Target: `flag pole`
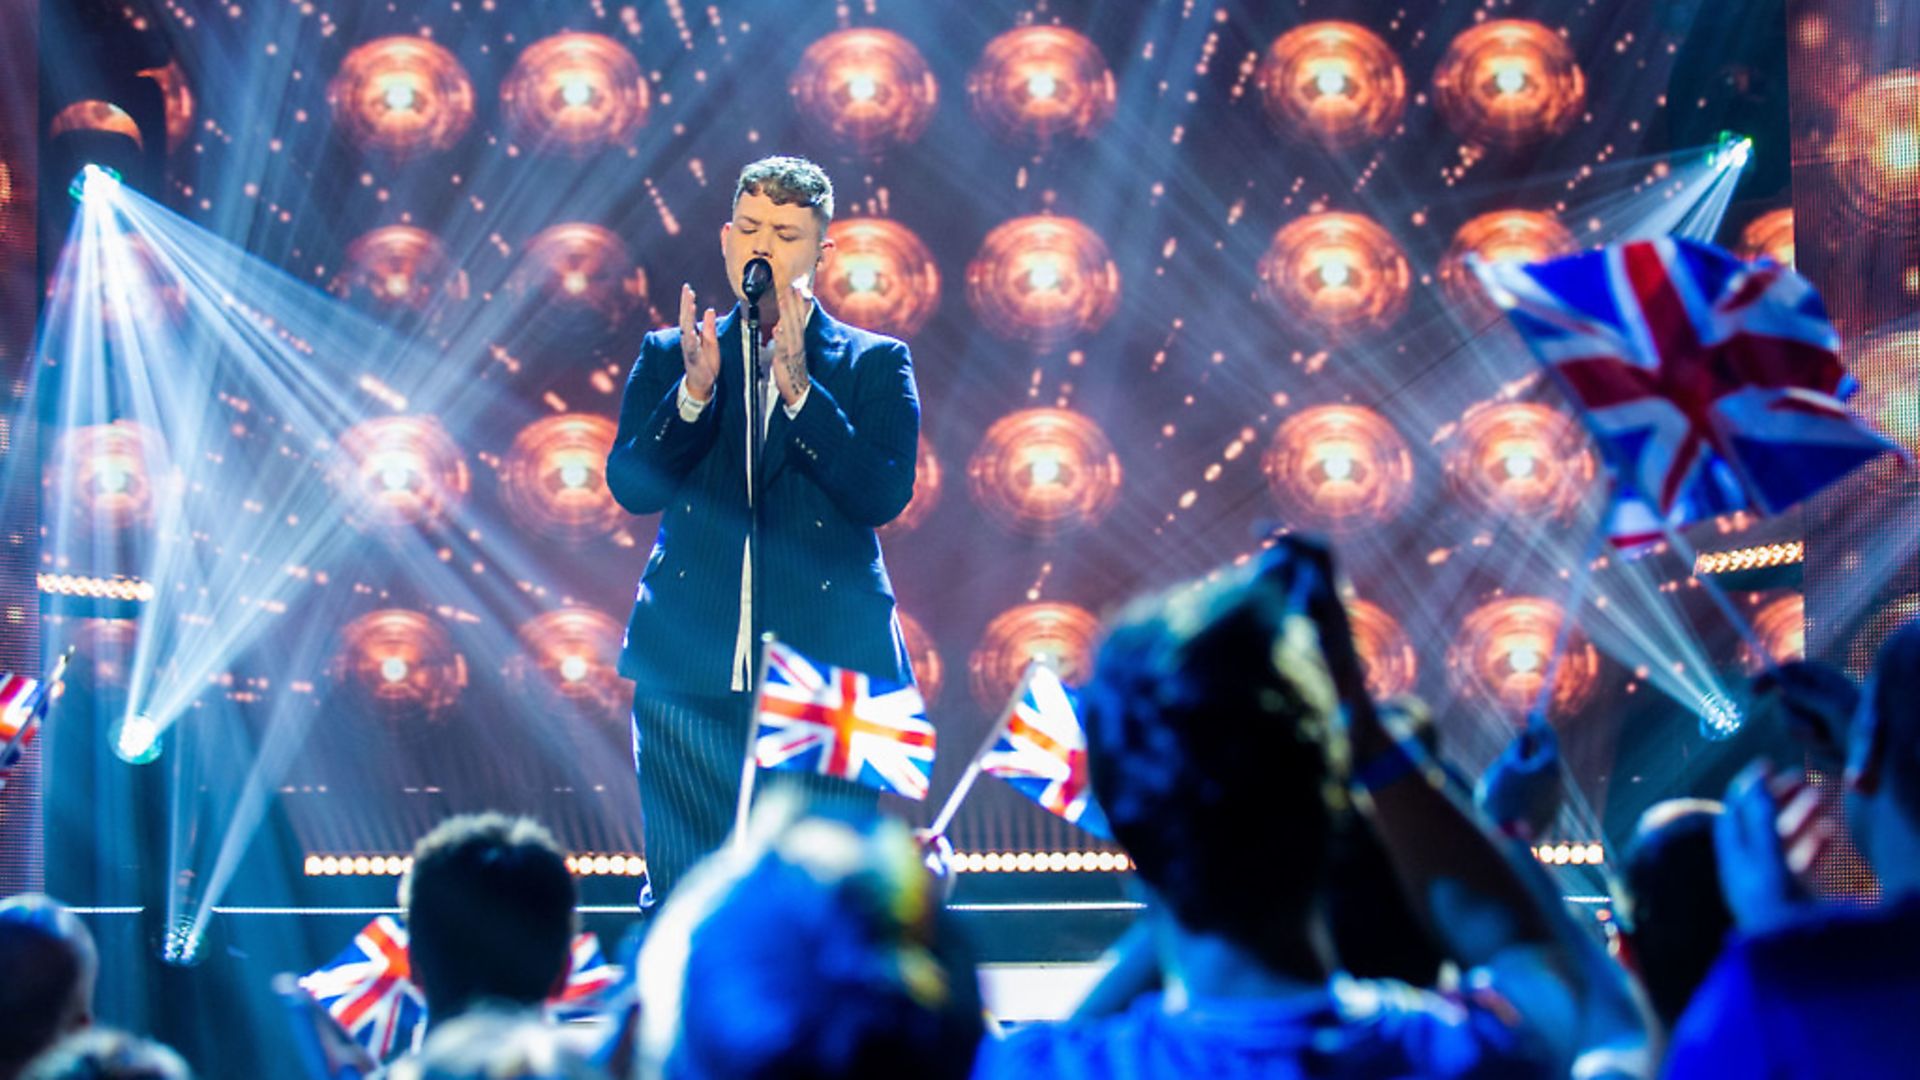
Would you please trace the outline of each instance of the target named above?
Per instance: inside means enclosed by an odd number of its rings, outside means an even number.
[[[54,688],[59,685],[74,653],[74,646],[70,646],[57,658],[53,671],[45,677],[39,689],[43,699],[41,703],[35,706],[12,737],[0,749],[0,792],[6,788],[8,774],[15,763],[16,754],[22,751],[41,723],[43,717],[51,708],[51,700]]]
[[[739,794],[731,843],[737,846],[744,842],[757,771],[757,747],[761,698],[764,694],[770,649],[777,639],[771,631],[761,635],[758,669],[751,709],[746,726],[746,740]]]
[[[1030,683],[1033,671],[1040,661],[1036,658],[1030,661],[1013,693],[971,758],[965,771],[950,794],[928,831],[928,838],[943,836],[961,804],[980,774],[982,759],[998,738]]]

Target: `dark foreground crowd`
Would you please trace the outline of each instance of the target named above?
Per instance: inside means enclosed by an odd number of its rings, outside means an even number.
[[[842,822],[769,807],[744,841],[710,858],[651,919],[632,997],[597,1054],[579,1047],[540,1008],[568,971],[576,895],[559,847],[539,824],[492,815],[450,819],[421,841],[402,891],[414,978],[428,1002],[425,1048],[391,1067],[391,1077],[945,1078],[1552,1076],[1899,1076],[1920,1067],[1920,623],[1888,640],[1864,689],[1831,670],[1796,663],[1770,673],[1759,689],[1801,737],[1809,760],[1844,776],[1848,832],[1877,876],[1883,899],[1873,907],[1817,900],[1804,885],[1810,799],[1796,772],[1755,761],[1732,783],[1724,803],[1676,800],[1646,814],[1620,868],[1612,949],[1564,904],[1525,846],[1562,782],[1550,731],[1524,735],[1480,779],[1477,802],[1434,756],[1417,704],[1369,702],[1326,550],[1285,540],[1260,562],[1138,603],[1117,621],[1082,696],[1094,790],[1137,871],[1147,913],[1114,950],[1112,968],[1069,1021],[1002,1032],[984,1012],[973,964],[914,835],[894,822]],[[47,898],[19,897],[0,905],[0,1078],[178,1078],[189,1069],[162,1045],[92,1026],[90,996],[102,964],[80,919]]]

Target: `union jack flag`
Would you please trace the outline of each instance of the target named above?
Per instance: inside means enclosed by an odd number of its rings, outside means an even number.
[[[935,749],[935,731],[925,716],[924,702],[916,687],[897,685],[850,670],[815,664],[782,643],[770,642],[765,646],[767,666],[757,707],[756,764],[763,768],[815,772],[854,781],[920,801],[928,795]]]
[[[1615,543],[1626,548],[1657,540],[1669,529],[1743,508],[1773,515],[1809,497],[1892,446],[1844,406],[1855,385],[1839,362],[1839,337],[1809,281],[1769,259],[1749,264],[1714,246],[1672,237],[1625,243],[1539,263],[1475,263],[1482,281],[1535,353],[1577,403],[1614,474],[1616,492],[1608,529]]]
[[[555,1019],[568,1020],[588,1018],[598,1014],[610,990],[619,983],[623,975],[622,969],[606,960],[596,935],[591,933],[581,933],[572,941],[569,977],[562,991],[547,1003]]]
[[[298,981],[339,1024],[377,1060],[385,1061],[398,1050],[417,1049],[426,1013],[424,998],[411,980],[406,930],[391,916],[379,916],[358,933],[352,944],[325,966]]]
[[[1074,695],[1050,668],[1038,663],[1030,666],[1018,695],[981,760],[981,771],[1002,779],[1043,808],[1101,838],[1112,839],[1105,815],[1093,798],[1089,785],[1085,736],[1079,720]]]
[[[49,703],[50,682],[6,672],[0,674],[0,770],[9,767],[31,742],[38,729],[38,721],[44,715]]]

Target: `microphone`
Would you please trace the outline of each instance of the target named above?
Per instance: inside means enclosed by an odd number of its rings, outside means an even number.
[[[742,292],[749,304],[754,305],[772,288],[773,281],[770,264],[766,259],[755,257],[744,266],[741,286]]]

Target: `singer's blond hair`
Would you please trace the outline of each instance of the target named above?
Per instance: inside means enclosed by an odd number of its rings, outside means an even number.
[[[793,156],[769,156],[746,165],[740,173],[733,199],[734,209],[745,194],[759,194],[780,205],[798,205],[813,209],[823,235],[833,216],[834,200],[832,183],[825,171],[810,160]]]

